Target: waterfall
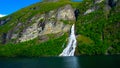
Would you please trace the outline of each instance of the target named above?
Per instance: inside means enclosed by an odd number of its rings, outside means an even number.
[[[68,45],[67,46],[59,56],[74,56],[75,49],[76,47],[76,43],[77,41],[75,35],[75,28],[74,30],[75,26],[73,23],[71,30],[71,33],[69,39]]]

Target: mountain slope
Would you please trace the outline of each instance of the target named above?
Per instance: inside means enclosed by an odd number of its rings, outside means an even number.
[[[94,11],[86,15],[83,15],[85,11],[82,11],[84,10],[80,8],[79,10],[84,12],[77,18],[79,18],[76,24],[77,24],[76,26],[77,34],[79,35],[78,44],[77,54],[80,53],[78,54],[91,55],[96,55],[107,54],[105,55],[114,54],[120,54],[120,44],[119,46],[120,40],[120,34],[119,36],[120,32],[120,26],[119,28],[120,19],[120,15],[119,17],[120,11],[119,13],[120,9],[120,1],[116,2],[116,5],[115,5],[111,7],[112,3],[110,4],[105,1],[102,2],[98,4],[94,4],[90,7],[94,8]]]
[[[43,56],[56,56],[61,52],[64,47],[61,46],[64,44],[66,44],[66,39],[67,39],[71,24],[75,23],[75,19],[74,12],[75,7],[79,5],[79,3],[73,2],[75,3],[68,1],[64,1],[60,2],[43,2],[35,4],[26,8],[24,8],[19,11],[1,19],[1,22],[4,21],[4,25],[3,23],[0,27],[1,30],[0,33],[1,50],[0,48],[1,55],[0,56],[20,56],[18,55],[25,56]],[[35,53],[34,55],[32,55],[32,50],[35,50],[34,48],[36,48],[38,47],[38,51],[37,48],[36,50],[39,53]],[[29,50],[29,48],[33,48],[34,49],[31,49]],[[26,47],[28,48],[27,50],[26,51]],[[9,19],[9,20],[6,19],[10,18]],[[30,52],[30,55],[28,53]],[[51,49],[50,47],[51,45]],[[35,51],[33,51],[34,53]],[[61,44],[58,44],[59,43]],[[16,47],[17,46],[19,47]],[[31,53],[30,51],[31,50]]]
[[[6,19],[2,18],[4,19],[0,22],[4,21],[7,22],[7,23],[0,27],[1,31],[0,32],[1,37],[3,35],[7,35],[8,37],[8,39],[6,39],[6,43],[8,41],[9,43],[9,39],[11,39],[12,34],[16,35],[19,34],[24,31],[24,29],[28,28],[27,27],[32,25],[33,23],[38,22],[46,22],[46,21],[50,19],[51,21],[52,22],[56,21],[57,18],[52,17],[52,14],[56,15],[59,14],[59,9],[57,9],[68,4],[70,4],[74,7],[78,5],[78,3],[74,3],[65,1],[66,2],[54,2],[56,3],[52,2],[48,2],[38,3],[31,6],[23,9],[15,13],[14,13],[11,15],[7,17],[6,18]],[[68,6],[68,10],[69,9],[73,11],[74,10],[70,7],[72,6]],[[65,8],[64,7],[60,9],[61,11]],[[47,16],[45,15],[49,14],[49,15],[48,19]],[[8,19],[9,18],[11,20],[5,20]],[[68,17],[70,17],[69,15]],[[54,14],[55,13],[57,14]],[[47,20],[46,19],[47,17]],[[45,21],[44,20],[45,18]],[[53,21],[52,20],[53,18]]]
[[[119,30],[120,24],[120,15],[119,17],[120,11],[120,1],[114,2],[117,0],[113,0],[110,4],[109,0],[108,1],[104,0],[94,0],[96,1],[90,0],[85,0],[82,2],[72,2],[68,0],[65,1],[63,0],[52,2],[49,0],[51,2],[42,2],[35,4],[32,5],[22,9],[10,15],[3,18],[0,18],[0,43],[1,41],[0,48],[0,56],[10,57],[23,56],[33,57],[46,56],[58,56],[66,46],[68,39],[71,24],[75,23],[76,28],[77,42],[76,55],[98,55],[105,54],[103,55],[116,54],[120,54],[120,45],[119,47],[120,39],[120,28]]]

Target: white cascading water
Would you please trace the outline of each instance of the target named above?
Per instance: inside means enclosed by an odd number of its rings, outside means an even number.
[[[77,41],[75,35],[75,28],[74,30],[75,26],[73,23],[71,30],[71,33],[69,39],[68,45],[67,46],[59,56],[74,56],[75,49],[76,47],[76,43]]]

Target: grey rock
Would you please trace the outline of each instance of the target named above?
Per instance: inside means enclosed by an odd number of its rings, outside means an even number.
[[[93,12],[98,9],[99,6],[94,6],[86,10],[86,12],[84,12],[84,15],[86,15]],[[94,0],[94,4],[98,4],[104,1],[105,0]]]
[[[28,27],[23,33],[22,31],[22,36],[18,39],[22,42],[27,41],[27,40],[31,40],[37,37],[38,35],[37,27],[37,23],[32,24],[34,25]]]
[[[6,23],[6,21],[5,20],[1,20],[0,23],[0,25],[2,25]]]
[[[91,8],[87,10],[85,10],[87,11],[83,14],[86,15],[95,11],[95,9],[93,8]]]
[[[0,26],[3,25],[9,21],[10,21],[11,18],[9,17],[3,20],[0,20]]]
[[[66,5],[66,6],[59,9],[58,8],[57,20],[75,20],[75,17],[74,10],[71,5]]]
[[[13,40],[17,40],[13,42],[23,42],[31,40],[35,38],[40,37],[41,41],[43,40],[44,41],[48,40],[49,38],[46,37],[46,35],[53,34],[55,34],[67,32],[69,31],[71,26],[69,25],[71,24],[64,24],[64,21],[62,20],[67,20],[69,22],[73,20],[75,21],[75,17],[74,10],[71,6],[72,5],[67,5],[65,6],[55,10],[52,10],[48,12],[42,14],[38,14],[29,19],[25,22],[23,23],[22,21],[21,23],[19,19],[16,23],[19,23],[4,35],[4,41],[2,42],[6,42],[5,43],[10,41]],[[6,21],[10,20],[11,19],[6,19]],[[58,36],[60,35],[55,35]],[[44,36],[42,37],[40,36]]]
[[[55,10],[51,10],[50,12],[43,14],[35,16],[31,19],[33,22],[33,19],[35,23],[30,26],[29,26],[25,29],[24,30],[21,34],[22,34],[20,38],[19,39],[20,42],[24,42],[30,40],[31,40],[39,36],[41,36],[49,34],[55,34],[61,32],[68,32],[70,29],[70,25],[68,24],[65,25],[61,20],[70,20],[68,21],[72,20],[75,20],[75,17],[73,7],[72,9],[71,5],[67,5],[64,7],[59,8],[61,9]]]
[[[103,2],[105,0],[95,0],[95,4]]]

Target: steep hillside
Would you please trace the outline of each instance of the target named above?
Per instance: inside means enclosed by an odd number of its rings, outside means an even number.
[[[49,26],[52,30],[52,26],[59,27],[61,27],[57,30],[55,27],[53,30],[53,33],[58,33],[60,29],[63,26],[64,28],[63,30],[66,31],[67,29],[66,27],[70,28],[68,27],[70,26],[64,26],[63,25],[67,23],[67,20],[72,20],[74,21],[75,19],[74,14],[73,16],[74,12],[74,11],[73,7],[74,9],[78,4],[79,3],[74,3],[67,1],[63,1],[65,2],[43,2],[35,4],[26,8],[23,8],[23,9],[12,14],[6,17],[1,19],[1,23],[7,23],[3,25],[0,28],[1,29],[0,34],[2,37],[5,36],[6,36],[6,39],[2,38],[3,42],[2,41],[0,42],[5,43],[10,41],[14,41],[19,38],[21,38],[17,36],[21,36],[21,32],[23,36],[23,32],[25,34],[24,32],[28,32],[28,33],[33,31],[33,30],[37,30],[37,29],[40,31],[44,31],[45,32],[40,35],[43,35],[44,33],[48,34],[51,32],[46,33],[47,31],[49,29],[45,29],[47,30],[45,31],[41,29],[47,28],[47,23],[50,22],[48,23],[53,23],[54,25]],[[63,13],[67,13],[67,17],[62,17],[62,12],[63,10]],[[43,26],[39,28],[40,29],[37,28],[37,24],[38,24],[38,28],[40,26]],[[56,23],[56,21],[58,25],[62,25],[60,26],[55,25]],[[29,31],[26,30],[28,30],[30,29],[28,28],[33,28]],[[58,32],[54,31],[54,30],[55,28],[57,31]],[[63,24],[59,22],[63,22],[64,24]],[[72,17],[70,15],[71,13]],[[66,18],[69,17],[68,19]],[[35,23],[36,23],[36,24],[32,24]],[[69,21],[68,23],[70,23]],[[39,32],[37,31],[35,31],[37,32]],[[34,33],[36,32],[32,32]],[[66,11],[67,10],[69,11]],[[57,20],[58,19],[60,20]]]
[[[78,17],[78,21],[75,23],[77,24],[76,27],[76,32],[78,36],[78,46],[76,54],[77,52],[77,54],[92,55],[100,55],[104,54],[108,55],[113,54],[120,54],[120,25],[120,1],[115,2],[113,2],[117,0],[108,0],[108,2],[106,1],[100,2],[102,3],[91,4],[91,8],[89,10],[91,9],[92,11],[91,13],[85,14],[85,11],[87,11],[81,8],[83,7],[82,5],[79,9],[81,12],[80,16]],[[84,4],[84,6],[87,6],[87,4]]]
[[[58,56],[66,46],[68,39],[70,29],[72,24],[75,24],[76,28],[77,46],[75,55],[103,55],[120,54],[120,27],[120,1],[116,0],[94,0],[96,1],[90,0],[85,0],[81,2],[72,2],[69,0],[46,0],[43,2],[37,3],[22,9],[10,15],[3,18],[0,18],[0,56],[3,57],[8,57],[25,56],[29,57],[50,56]]]
[[[1,42],[0,51],[0,56],[21,56],[58,56],[61,51],[65,48],[61,46],[64,44],[66,44],[68,35],[71,25],[71,24],[75,23],[75,17],[74,13],[75,7],[76,7],[80,4],[78,3],[65,0],[67,1],[60,0],[62,1],[56,2],[41,2],[28,7],[22,9],[6,17],[0,19],[1,20],[0,22],[2,23],[0,27],[0,44]],[[32,50],[36,50],[36,52],[34,51]],[[28,49],[31,48],[32,46],[32,49]],[[38,49],[33,49],[36,48]]]

